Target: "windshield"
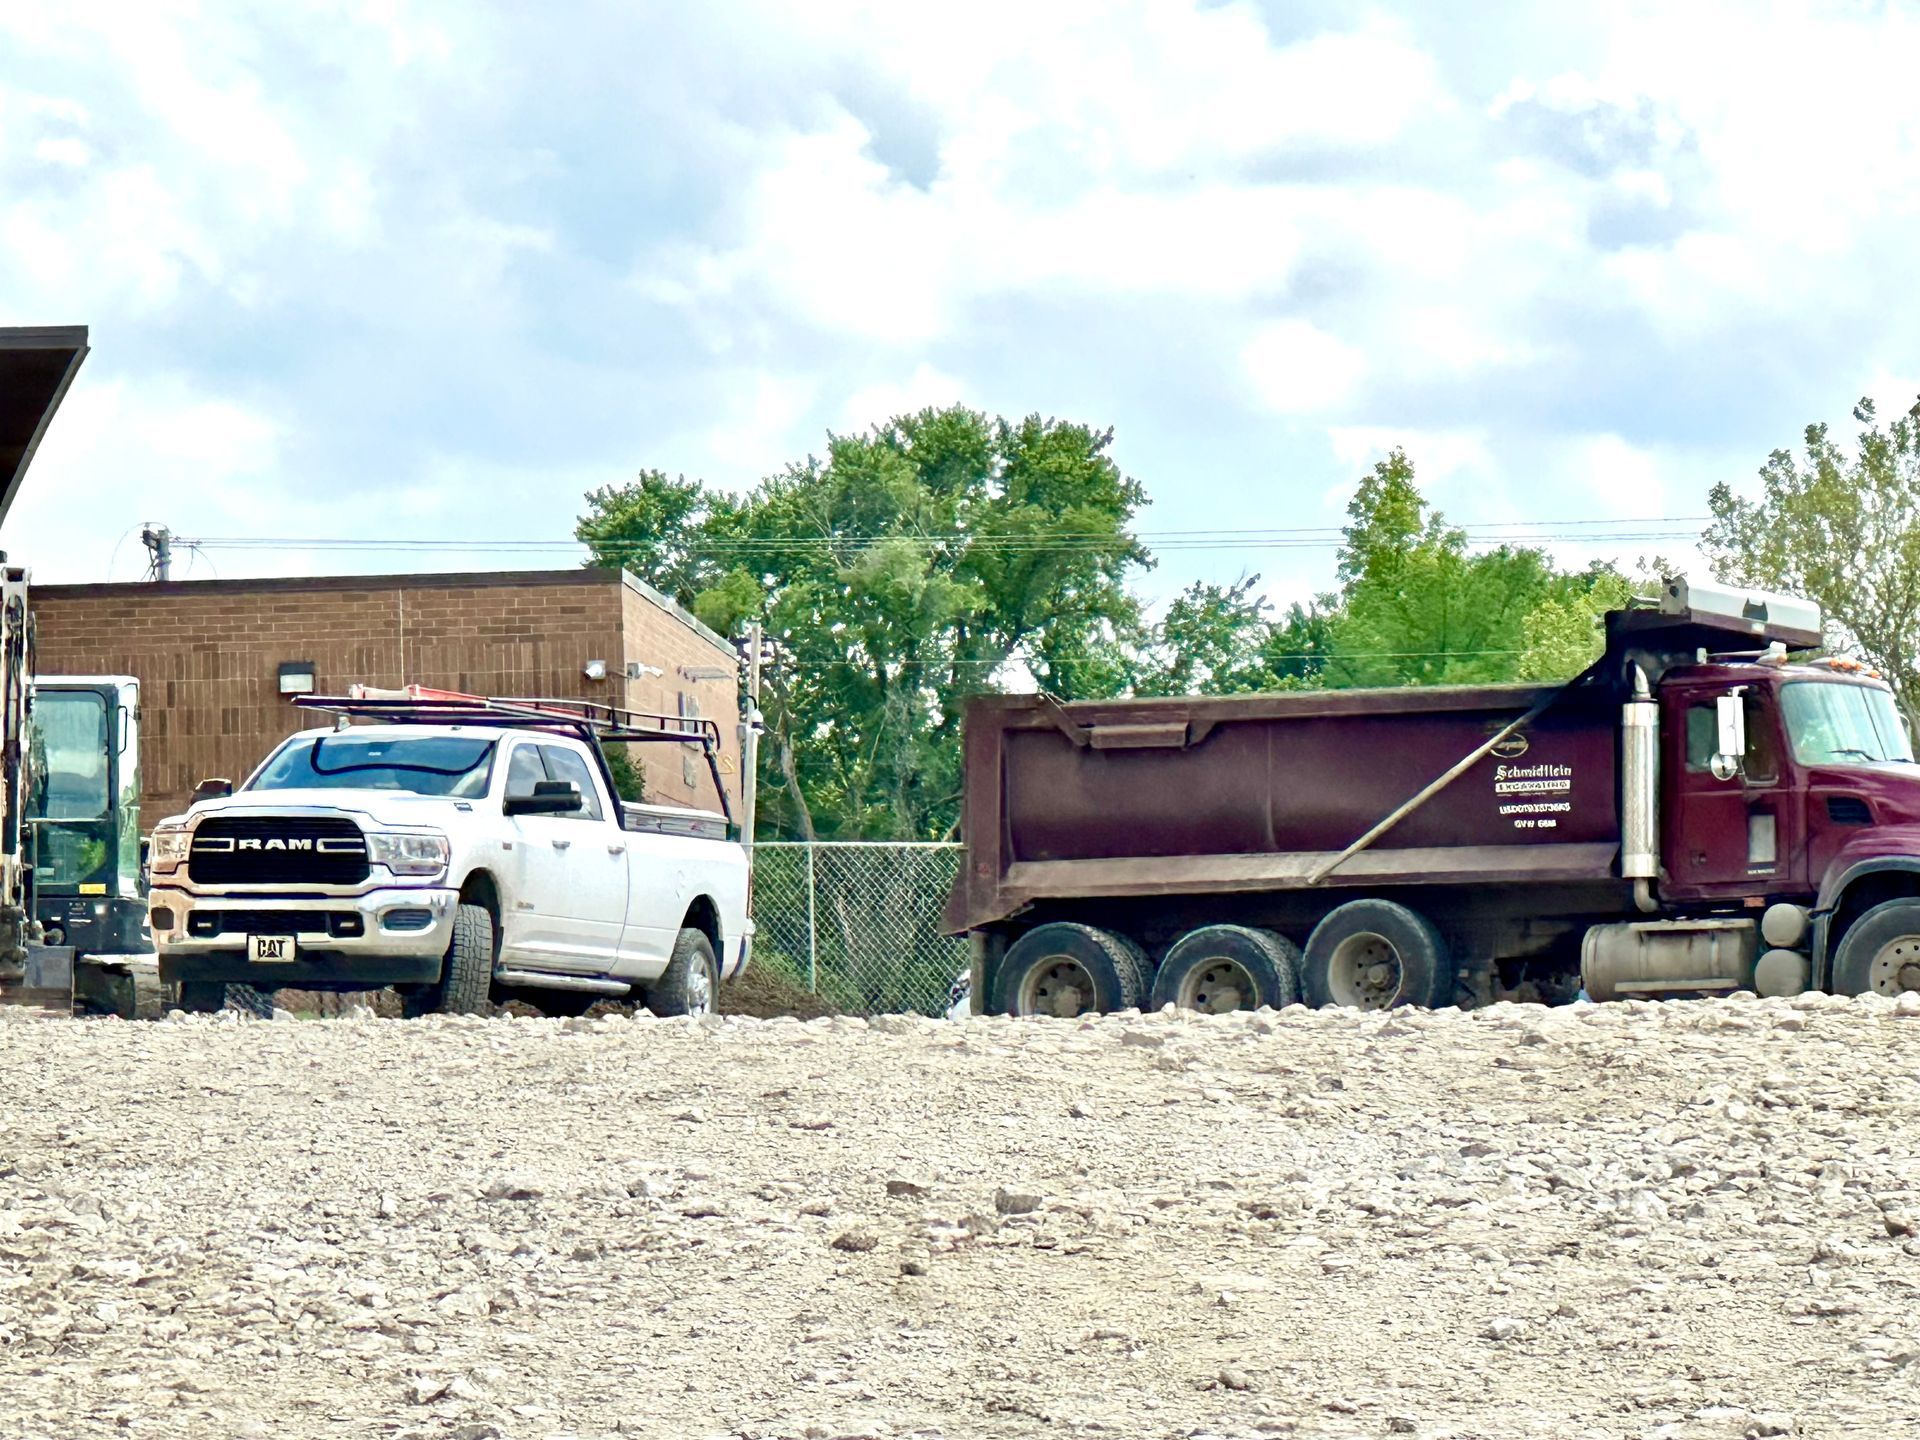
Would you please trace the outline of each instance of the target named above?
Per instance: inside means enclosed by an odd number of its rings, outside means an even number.
[[[249,790],[344,788],[404,791],[423,795],[474,798],[486,795],[495,743],[491,740],[444,736],[396,736],[389,733],[361,736],[345,731],[321,737],[293,741],[272,757],[248,786]]]
[[[37,884],[52,892],[85,886],[102,894],[112,877],[115,823],[110,814],[112,798],[109,783],[108,710],[107,698],[97,692],[41,690],[36,697],[33,714],[32,775],[28,814],[39,823],[35,828]]]
[[[110,805],[106,699],[98,693],[42,691],[36,698],[34,710],[34,781],[30,810],[32,817],[59,820],[92,820],[106,815]]]
[[[1829,682],[1791,682],[1783,688],[1782,708],[1797,760],[1805,764],[1854,764],[1893,761],[1912,763],[1914,758],[1909,737],[1890,692],[1859,685]]]

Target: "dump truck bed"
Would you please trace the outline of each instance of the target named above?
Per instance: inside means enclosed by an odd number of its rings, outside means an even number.
[[[1072,899],[1364,886],[1607,881],[1615,876],[1618,851],[1617,708],[1602,687],[1486,686],[1063,703],[1044,696],[981,696],[966,714],[964,832],[968,856],[945,915],[955,933],[993,925],[1037,903]],[[1341,859],[1345,850],[1496,734],[1542,705],[1544,710],[1361,851]]]

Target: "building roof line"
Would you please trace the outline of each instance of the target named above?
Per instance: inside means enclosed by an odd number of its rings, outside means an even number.
[[[731,644],[672,598],[625,569],[619,572],[626,587],[641,595],[672,616],[724,654],[728,662],[737,664],[739,657]]]

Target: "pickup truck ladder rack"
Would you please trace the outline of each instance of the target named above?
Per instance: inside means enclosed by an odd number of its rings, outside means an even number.
[[[559,698],[485,697],[412,685],[399,690],[352,685],[345,696],[295,696],[295,705],[305,709],[388,724],[422,724],[546,730],[570,734],[585,741],[598,759],[610,793],[622,806],[601,746],[611,743],[675,743],[700,745],[724,816],[730,827],[734,819],[719,765],[721,732],[718,723],[711,719],[630,710],[595,701]]]

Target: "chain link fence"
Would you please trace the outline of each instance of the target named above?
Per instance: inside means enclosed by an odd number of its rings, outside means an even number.
[[[755,966],[766,965],[845,1012],[859,1014],[913,1012],[938,1016],[947,1012],[949,989],[968,963],[967,943],[941,934],[940,913],[959,869],[963,847],[957,844],[898,842],[760,842],[754,845]]]

